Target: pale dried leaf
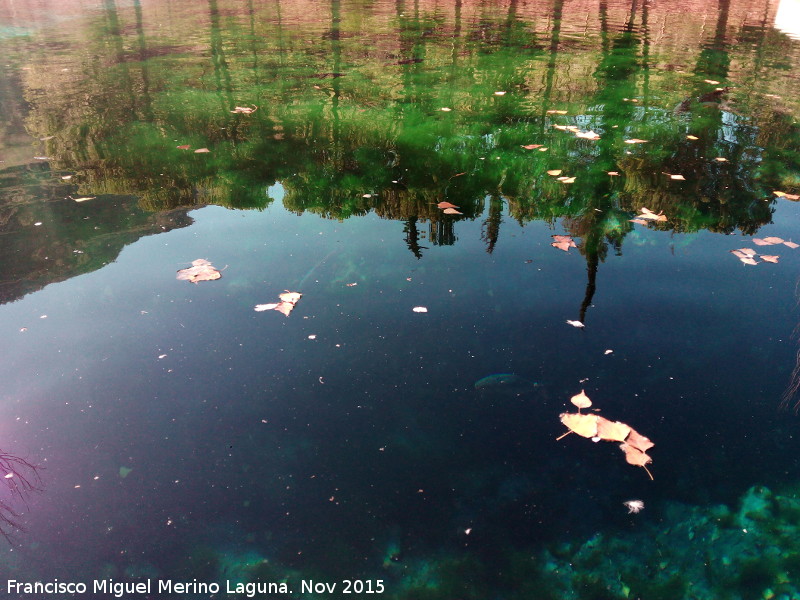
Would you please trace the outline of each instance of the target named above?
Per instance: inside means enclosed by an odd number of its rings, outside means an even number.
[[[580,394],[577,394],[570,398],[570,402],[580,409],[591,407],[592,403],[589,397],[585,394],[585,390],[581,390]]]
[[[456,209],[460,207],[459,206],[449,203],[451,202],[442,201],[437,204],[437,207],[441,209],[454,208]]]
[[[453,208],[445,208],[443,211],[444,214],[462,215],[463,213]]]
[[[272,303],[268,304],[259,304],[254,307],[255,312],[260,312],[268,310],[272,310],[276,308],[278,305],[278,303]]]
[[[775,255],[761,255],[759,256],[763,261],[773,263],[777,263],[779,259],[779,256]]]
[[[578,320],[566,320],[566,323],[576,328],[585,328],[585,324]]]
[[[561,413],[560,418],[561,422],[571,431],[585,438],[592,438],[597,436],[597,415],[576,413]]]
[[[559,169],[555,169],[553,170],[549,170],[548,169],[547,174],[553,176],[557,176],[561,174],[563,170]]]
[[[607,441],[624,442],[625,440],[632,430],[628,425],[617,421],[613,422],[598,415],[597,422],[597,435],[603,440]]]
[[[800,245],[796,243],[789,241],[784,241],[783,244],[792,249],[796,249],[796,248],[800,247]]]
[[[784,242],[785,241],[781,238],[777,237],[768,237],[764,238],[764,241],[770,244],[780,244]]]

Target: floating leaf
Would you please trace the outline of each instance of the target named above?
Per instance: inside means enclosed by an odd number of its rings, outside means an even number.
[[[588,396],[585,394],[585,390],[582,389],[580,393],[575,395],[571,397],[570,402],[580,409],[591,407],[592,403]]]
[[[495,90],[494,95],[498,96],[502,96],[506,94],[508,92],[504,91],[496,91]]]
[[[597,140],[601,138],[601,136],[595,132],[591,130],[585,132],[575,132],[576,137],[584,139]]]
[[[727,162],[728,160],[727,158],[721,157],[716,157],[714,160],[718,162]]]
[[[191,146],[189,145],[180,145],[176,147],[177,149],[186,150],[190,149]]]
[[[566,323],[574,327],[579,328],[585,328],[585,324],[580,321],[576,320],[566,320]]]
[[[790,248],[795,249],[799,247],[800,247],[798,244],[790,241],[784,241],[783,244]]]
[[[421,306],[417,306],[412,308],[412,311],[416,313],[427,313],[428,311],[429,310],[425,307]]]
[[[763,240],[769,244],[780,244],[784,242],[784,240],[778,237],[767,237]]]
[[[630,138],[632,139],[623,140],[628,144],[634,144],[645,143],[649,141],[649,140],[640,139],[636,138]]]
[[[177,273],[176,279],[189,281],[196,284],[200,281],[209,281],[221,278],[221,274],[218,270],[214,268],[210,262],[204,259],[197,259],[192,262],[192,267],[180,270]]]
[[[652,462],[652,458],[644,452],[624,442],[619,445],[621,449],[625,454],[626,460],[629,464],[642,467]]]
[[[692,140],[696,140],[700,139],[696,136],[692,135],[686,135],[686,139]]]
[[[249,106],[251,107],[246,107],[236,106],[233,110],[229,112],[239,114],[245,114],[249,115],[256,111],[258,107],[254,105]]]
[[[441,209],[448,209],[446,208],[456,209],[460,207],[448,202],[444,201],[437,203],[437,207]]]
[[[645,452],[654,446],[654,443],[648,438],[640,434],[635,430],[631,428],[631,430],[625,441],[627,444],[643,452]]]
[[[606,173],[610,176],[619,176],[620,174],[619,172],[615,171],[609,171]]]
[[[643,225],[647,225],[648,223],[649,222],[643,219],[631,219],[628,221],[635,223]]]
[[[260,312],[268,310],[276,310],[288,317],[301,297],[303,297],[301,293],[285,290],[285,292],[278,295],[281,302],[275,303],[255,305],[254,309],[256,312]]]
[[[597,422],[597,437],[603,440],[608,441],[624,442],[632,430],[628,425],[617,421],[613,422],[598,415]]]
[[[564,251],[569,251],[569,248],[573,246],[568,242],[555,242],[555,241],[551,243],[551,246],[555,247]]]
[[[564,110],[556,110],[552,109],[545,112],[548,114],[553,114],[566,115],[568,111]]]
[[[685,177],[682,175],[678,174],[671,174],[669,179],[683,181],[685,180]]]
[[[661,212],[657,214],[645,207],[640,208],[641,214],[637,216],[642,219],[652,220],[659,221],[667,221],[667,217]]]
[[[462,215],[463,213],[453,208],[445,208],[443,211],[444,214],[449,214]]]
[[[748,248],[741,248],[741,249],[730,251],[740,258],[743,256],[752,257],[757,256],[757,252],[755,250]]]
[[[76,202],[83,202],[97,198],[95,197],[80,197],[78,198],[74,198],[72,199]]]
[[[195,150],[194,153],[208,153],[211,151],[207,148],[202,148]]]
[[[535,149],[542,148],[542,145],[540,144],[528,144],[530,145],[525,145],[521,146],[522,148],[532,150],[530,149]]]
[[[271,303],[267,304],[259,304],[254,307],[255,312],[260,312],[268,310],[272,310],[276,308],[278,305],[278,303]]]
[[[562,413],[559,418],[562,423],[572,432],[576,433],[581,436],[587,438],[592,438],[597,436],[597,424],[598,416],[592,414],[570,413]]]
[[[748,257],[744,258],[739,258],[741,259],[739,260],[745,264],[751,265],[755,265],[759,263],[758,262],[752,258]]]
[[[553,176],[557,176],[561,174],[563,170],[559,169],[555,169],[553,170],[549,170],[548,169],[547,174]]]
[[[779,256],[775,255],[760,255],[760,258],[764,261],[772,263],[777,263],[779,259]]]
[[[763,239],[757,238],[753,238],[752,241],[755,245],[761,246],[768,245],[772,245],[771,243]]]
[[[574,182],[576,178],[574,177],[559,177],[558,180],[559,181],[565,184],[569,184],[574,183]]]

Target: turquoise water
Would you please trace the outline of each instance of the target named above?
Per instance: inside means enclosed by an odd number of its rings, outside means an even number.
[[[113,583],[146,586],[124,590],[124,598],[233,597],[236,583],[274,583],[253,597],[366,595],[399,598],[795,598],[800,582],[797,458],[797,277],[800,248],[752,241],[772,237],[799,243],[798,44],[770,25],[777,7],[732,2],[684,11],[654,4],[332,2],[194,3],[105,3],[84,12],[66,4],[46,18],[36,3],[24,14],[0,1],[2,22],[31,32],[0,41],[6,57],[0,70],[0,300],[0,449],[38,469],[19,465],[36,490],[2,489],[5,508],[2,593],[13,598],[70,597],[9,586],[8,581],[86,583],[85,598],[113,597]],[[647,470],[629,464],[614,443],[566,435],[559,418],[582,388],[604,418],[625,423],[654,441]],[[222,278],[193,284],[175,278],[197,258],[209,259]],[[303,293],[290,315],[253,309],[287,290]],[[779,260],[746,265],[730,252],[742,247]],[[476,381],[511,373],[521,385],[478,385]],[[309,580],[336,585],[332,592],[303,589]],[[570,236],[575,246],[553,247],[554,236]],[[165,581],[196,583],[180,594]],[[642,512],[629,513],[629,500],[643,500]],[[667,217],[633,224],[649,212]]]

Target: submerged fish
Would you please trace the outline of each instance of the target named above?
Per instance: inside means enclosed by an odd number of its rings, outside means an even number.
[[[478,380],[474,383],[475,390],[494,388],[512,388],[516,389],[534,387],[542,385],[537,382],[529,380],[512,373],[499,373],[486,376]]]

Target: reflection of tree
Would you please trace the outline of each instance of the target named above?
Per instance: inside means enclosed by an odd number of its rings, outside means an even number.
[[[129,12],[107,0],[102,24],[87,28],[89,54],[62,52],[89,78],[63,82],[39,68],[47,59],[34,56],[27,82],[32,134],[57,137],[47,143],[53,167],[75,170],[82,194],[134,193],[149,210],[216,203],[237,208],[264,207],[268,201],[262,190],[279,180],[286,190],[284,204],[291,210],[341,219],[370,212],[409,223],[409,233],[428,221],[433,242],[456,239],[452,218],[440,227],[436,201],[447,199],[460,206],[466,220],[482,216],[487,250],[496,247],[502,225],[494,198],[508,202],[516,220],[570,218],[571,227],[587,232],[583,244],[588,261],[602,261],[605,246],[624,236],[628,213],[644,205],[671,215],[667,226],[683,232],[700,229],[753,231],[770,218],[770,205],[762,200],[761,186],[789,176],[795,146],[778,139],[779,128],[788,120],[765,108],[752,122],[696,101],[687,115],[673,116],[670,108],[649,103],[664,96],[663,89],[654,90],[648,23],[652,5],[634,1],[625,28],[615,31],[606,1],[599,6],[596,50],[576,49],[562,41],[561,26],[571,18],[562,0],[554,0],[544,31],[524,3],[509,2],[501,14],[486,4],[456,2],[449,21],[440,10],[426,12],[426,3],[395,0],[392,16],[363,7],[354,36],[349,4],[330,0],[330,20],[321,32],[313,20],[287,27],[281,2],[247,4],[247,27],[240,32],[219,0],[208,0],[207,23],[191,36],[207,56],[169,57],[176,47],[152,41],[138,0]],[[728,64],[749,52],[749,45],[731,47],[725,37],[733,0],[722,0],[709,40],[697,39],[694,77],[679,81],[680,94],[698,98],[709,89],[703,78],[724,79]],[[598,127],[604,137],[595,143],[553,133],[555,118],[547,111],[567,101],[574,124]],[[547,178],[546,169],[566,169],[579,178],[570,188]],[[593,86],[564,75],[564,65],[594,73]],[[621,139],[634,133],[651,140],[646,149],[623,146]],[[260,107],[253,115],[231,115],[230,108],[251,101]],[[307,37],[322,38],[320,53],[296,42]],[[548,154],[519,150],[530,142],[546,143]],[[685,174],[687,182],[677,185],[664,176],[664,172]],[[190,151],[203,145],[212,149],[205,157]],[[93,99],[87,105],[70,102],[76,95]],[[624,176],[612,182],[606,172],[619,170]],[[708,156],[726,156],[728,163],[713,163]],[[387,18],[396,33],[387,37],[385,22]],[[641,91],[643,102],[626,102]],[[538,43],[549,32],[549,47]],[[700,139],[688,143],[686,132]]]
[[[18,515],[12,504],[14,500],[25,502],[29,493],[40,490],[41,482],[37,467],[26,460],[14,455],[0,451],[0,474],[3,478],[4,486],[11,496],[9,500],[0,500],[0,533],[7,541],[11,541],[12,530],[20,528],[16,519]]]

